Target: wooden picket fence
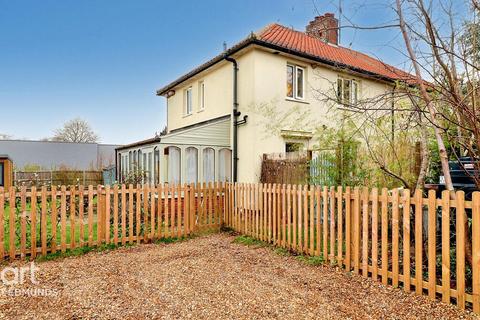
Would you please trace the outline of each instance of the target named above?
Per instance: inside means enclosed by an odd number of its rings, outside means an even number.
[[[257,184],[236,184],[227,186],[226,197],[225,224],[239,232],[290,250],[297,253],[323,257],[327,262],[395,287],[402,287],[407,292],[413,291],[420,295],[425,294],[434,299],[439,298],[446,303],[453,303],[462,308],[473,308],[474,312],[480,313],[480,192],[474,193],[472,201],[465,201],[463,192],[458,190],[453,201],[446,190],[438,200],[434,191],[430,191],[425,199],[420,191],[412,195],[409,190],[361,189],[293,185]],[[473,250],[473,261],[471,270],[465,263],[465,214],[472,219],[471,229]]]
[[[207,229],[219,229],[224,206],[223,194],[225,186],[220,184],[196,185],[165,185],[156,186],[124,185],[89,187],[66,186],[36,189],[23,187],[19,189],[12,187],[8,190],[0,189],[0,258],[10,259],[32,257],[88,246],[97,246],[105,244],[124,245],[128,243],[150,242],[162,238],[182,237]]]
[[[183,237],[206,229],[219,230],[220,226],[226,225],[242,233],[301,254],[323,257],[327,263],[333,264],[383,283],[435,299],[440,297],[444,303],[453,303],[462,308],[472,308],[474,312],[480,313],[480,192],[475,192],[471,201],[466,201],[463,192],[459,191],[452,197],[445,191],[439,199],[432,190],[425,199],[421,191],[411,195],[409,190],[401,190],[307,186],[298,185],[248,184],[166,185],[129,185],[74,187],[10,188],[6,190],[0,188],[0,259],[33,258],[37,256],[84,247],[150,242],[163,238]],[[464,226],[465,218],[472,222],[468,230],[472,237],[473,261],[471,267],[466,262],[465,245],[468,238]]]

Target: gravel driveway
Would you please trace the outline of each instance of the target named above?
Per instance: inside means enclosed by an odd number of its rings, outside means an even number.
[[[397,319],[428,318],[472,318],[472,314],[463,313],[455,308],[394,289],[383,287],[379,284],[326,266],[310,266],[292,257],[279,256],[269,248],[256,248],[233,243],[234,237],[226,234],[215,234],[173,244],[153,244],[95,253],[36,264],[41,269],[37,272],[41,287],[56,291],[58,296],[36,297],[12,297],[4,295],[0,297],[0,316],[13,319],[30,318],[54,319],[58,318],[131,319],[170,318],[217,319],[229,318],[233,319],[288,318],[292,319],[317,318],[393,318]],[[21,288],[32,286],[29,282]]]

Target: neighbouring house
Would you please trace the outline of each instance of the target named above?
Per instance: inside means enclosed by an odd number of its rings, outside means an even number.
[[[79,143],[48,141],[13,140],[0,140],[0,154],[8,156],[13,163],[16,170],[22,170],[26,167],[32,166],[42,170],[56,170],[64,168],[72,170],[86,171],[89,170],[100,170],[110,165],[115,164],[115,149],[118,145],[91,143]]]
[[[266,153],[279,153],[312,148],[315,143],[315,129],[321,126],[338,126],[340,118],[345,112],[355,112],[354,105],[363,98],[394,95],[397,83],[411,80],[410,74],[367,55],[338,45],[338,21],[331,12],[317,17],[307,25],[305,33],[277,24],[271,24],[236,44],[222,53],[158,90],[156,95],[165,97],[167,101],[167,131],[165,135],[117,148],[117,175],[121,178],[136,167],[148,172],[147,182],[154,183],[170,182],[181,183],[219,181],[255,182],[259,180],[262,155]]]

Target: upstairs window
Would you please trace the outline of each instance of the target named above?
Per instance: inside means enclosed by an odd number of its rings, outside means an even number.
[[[288,64],[287,67],[287,87],[286,85],[287,93],[288,98],[304,100],[305,73],[304,68]]]
[[[199,81],[199,109],[202,110],[205,108],[205,84],[202,80],[200,83]]]
[[[337,81],[337,98],[338,102],[347,105],[353,106],[357,104],[358,100],[358,95],[359,85],[358,81],[352,79],[338,78]]]
[[[185,98],[184,96],[185,104],[185,114],[188,115],[192,114],[192,109],[193,111],[192,104],[192,89],[190,86],[189,88],[185,90]]]

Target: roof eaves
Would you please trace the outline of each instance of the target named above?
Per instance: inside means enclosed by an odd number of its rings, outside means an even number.
[[[129,144],[125,145],[115,148],[116,151],[128,149],[130,148],[142,146],[154,143],[160,142],[162,138],[158,137],[154,137],[154,138],[147,139],[145,140],[139,141]]]
[[[166,94],[167,92],[183,82],[221,61],[226,57],[231,55],[241,50],[249,45],[256,39],[256,35],[253,33],[251,33],[250,36],[218,55],[212,59],[197,67],[191,71],[185,74],[162,88],[157,90],[156,93],[159,96]]]
[[[403,81],[407,82],[412,79],[402,79],[402,75],[400,73],[398,78],[389,77],[375,72],[370,71],[347,64],[310,54],[304,51],[296,50],[290,47],[259,39],[261,35],[269,30],[276,23],[272,23],[256,33],[251,32],[250,36],[200,66],[185,74],[169,84],[160,89],[156,93],[160,96],[166,94],[167,92],[183,82],[221,61],[226,57],[236,53],[249,45],[253,44],[277,50],[286,53],[298,56],[334,67],[334,68],[345,69],[379,80],[390,82]],[[383,63],[390,71],[395,72],[395,68],[387,64]]]
[[[346,69],[375,78],[381,80],[392,82],[398,80],[359,68],[354,67],[350,65],[331,60],[314,55],[308,53],[283,46],[271,43],[271,42],[255,39],[254,42],[257,45],[262,46],[283,52],[285,53],[294,55],[318,62],[337,68]]]

